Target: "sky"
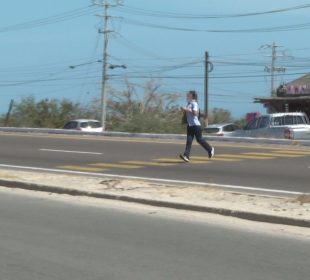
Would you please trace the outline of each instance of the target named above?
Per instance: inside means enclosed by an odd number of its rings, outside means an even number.
[[[108,8],[109,22],[108,63],[112,65],[126,65],[126,69],[116,68],[108,72],[108,87],[126,90],[125,79],[134,85],[140,93],[150,79],[161,85],[157,93],[180,93],[182,97],[188,90],[198,90],[199,100],[203,105],[204,77],[204,55],[207,50],[214,68],[209,77],[209,108],[223,108],[232,112],[233,117],[239,118],[250,112],[258,112],[265,113],[265,108],[259,104],[254,104],[254,96],[269,96],[271,88],[270,74],[266,69],[271,63],[271,50],[268,46],[274,42],[277,46],[276,67],[285,67],[285,72],[276,73],[276,86],[293,80],[310,72],[310,41],[308,43],[310,2],[298,0],[190,0],[124,0],[117,6],[114,0],[108,0],[113,5]],[[0,39],[1,43],[0,62],[0,113],[6,113],[11,99],[17,102],[22,98],[32,95],[38,100],[48,98],[67,99],[85,104],[96,97],[100,97],[102,66],[103,40],[103,34],[97,31],[103,26],[103,6],[93,5],[92,0],[28,0],[24,1],[0,1]],[[179,101],[180,105],[184,102],[183,97]]]

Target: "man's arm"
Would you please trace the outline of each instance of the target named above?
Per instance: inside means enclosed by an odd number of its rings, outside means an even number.
[[[198,114],[198,108],[195,107],[197,106],[193,106],[193,108],[181,107],[181,109],[183,112],[187,112],[191,113],[195,116],[199,115]]]

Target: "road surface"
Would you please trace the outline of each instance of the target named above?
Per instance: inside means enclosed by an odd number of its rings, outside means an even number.
[[[234,144],[216,142],[212,143],[215,147],[216,153],[214,159],[209,160],[203,149],[196,144],[193,148],[191,161],[188,165],[179,159],[179,155],[184,149],[184,141],[170,141],[148,140],[129,138],[96,137],[24,134],[12,134],[0,133],[0,167],[10,168],[45,169],[70,172],[75,172],[83,174],[113,174],[125,176],[132,176],[173,180],[253,187],[258,188],[302,192],[310,193],[310,149],[281,146]]]
[[[132,280],[199,280],[203,279],[214,280],[238,280],[242,279],[261,280],[279,280],[308,279],[310,274],[309,260],[310,256],[310,240],[272,235],[204,222],[158,216],[154,213],[138,213],[106,207],[98,207],[69,203],[38,197],[25,196],[1,192],[0,201],[0,262],[1,280],[18,280],[65,280],[69,279],[80,280],[117,280],[121,279]]]

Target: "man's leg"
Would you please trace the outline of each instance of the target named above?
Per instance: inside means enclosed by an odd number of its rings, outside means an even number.
[[[193,140],[195,135],[194,128],[189,126],[187,126],[187,135],[186,148],[184,154],[187,158],[189,158],[191,150]]]
[[[202,136],[202,131],[200,126],[195,126],[195,136],[198,143],[208,152],[209,158],[213,157],[214,155],[214,148],[210,146],[208,142],[206,142]]]

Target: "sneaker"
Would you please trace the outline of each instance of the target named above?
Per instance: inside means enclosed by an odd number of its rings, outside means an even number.
[[[215,150],[213,146],[211,150],[211,151],[208,152],[209,157],[210,159],[214,157]]]
[[[189,162],[189,158],[187,156],[180,154],[180,157],[183,161],[188,162]]]

